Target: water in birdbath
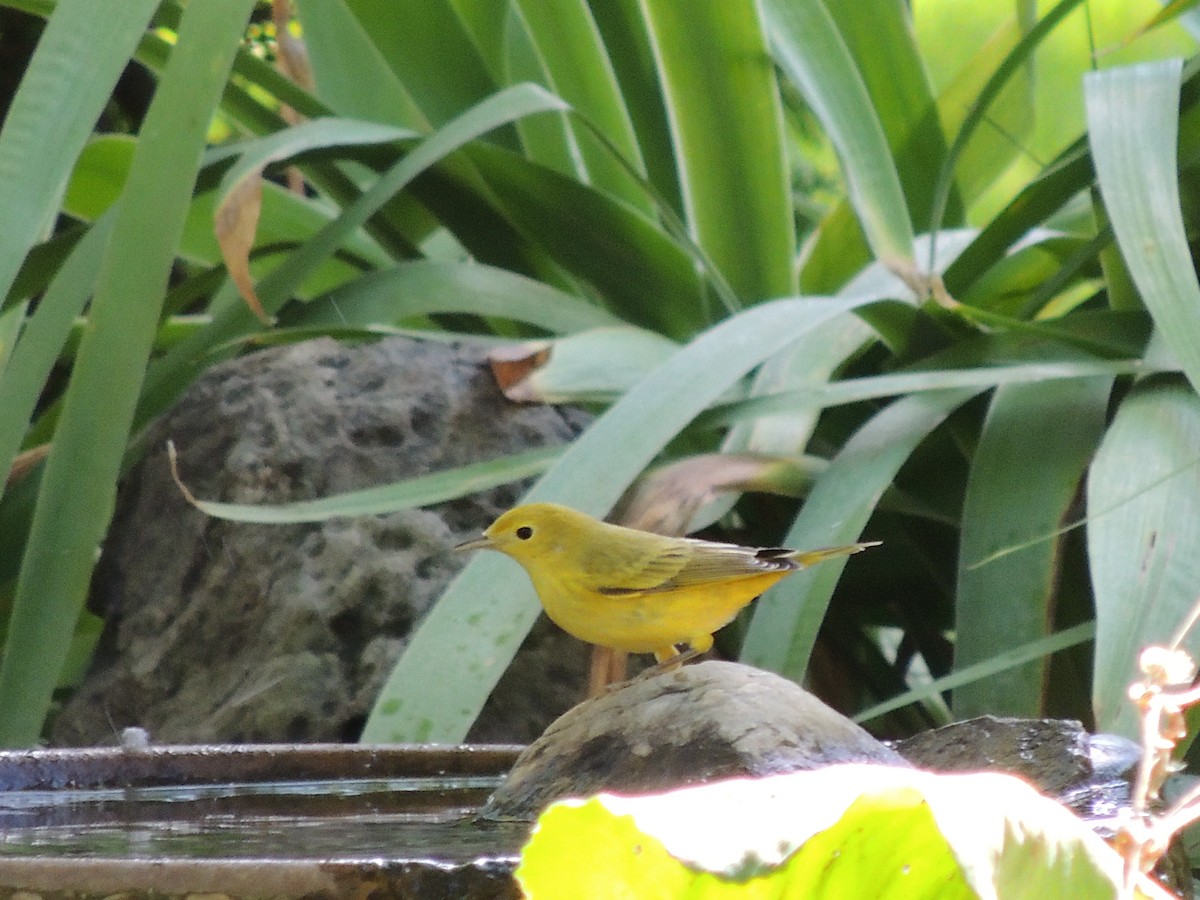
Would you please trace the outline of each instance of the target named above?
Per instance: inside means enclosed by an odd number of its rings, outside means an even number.
[[[518,747],[379,747],[268,745],[0,752],[0,890],[115,892],[220,891],[233,896],[335,896],[362,884],[375,888],[419,880],[423,896],[515,897],[510,874],[529,825],[475,823],[473,815],[510,767]]]

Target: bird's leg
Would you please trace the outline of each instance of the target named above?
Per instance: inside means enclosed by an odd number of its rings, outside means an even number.
[[[688,644],[685,650],[679,652],[677,645],[655,651],[657,663],[638,674],[637,679],[649,678],[662,673],[676,669],[684,663],[702,654],[708,650],[709,646],[699,646]],[[711,646],[711,638],[708,645]]]
[[[613,685],[625,682],[627,656],[626,652],[594,644],[586,698],[601,696],[612,690]]]

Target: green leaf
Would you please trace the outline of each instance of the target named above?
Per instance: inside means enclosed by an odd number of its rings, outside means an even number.
[[[653,214],[653,206],[644,189],[630,173],[644,174],[640,152],[628,111],[623,101],[613,68],[588,5],[584,0],[563,0],[550,4],[537,0],[516,0],[519,10],[551,90],[568,102],[576,113],[585,118],[609,142],[608,146],[599,142],[589,129],[568,124],[583,165],[585,180],[649,215]],[[624,165],[612,155],[614,150],[622,157]]]
[[[1002,385],[1034,385],[1034,391],[1040,383],[1094,376],[1109,376],[1144,373],[1155,370],[1138,360],[1077,360],[1063,359],[1058,361],[1002,364],[981,363],[973,367],[907,372],[843,380],[826,384],[815,384],[808,388],[756,395],[713,408],[702,420],[708,426],[746,421],[784,412],[793,414],[875,399],[964,388],[980,390]]]
[[[113,216],[107,216],[90,229],[61,267],[25,324],[24,329],[0,375],[0,472],[7,473],[26,433],[48,379],[58,361],[76,320],[91,295],[112,229]],[[0,481],[0,497],[4,492],[4,484]]]
[[[972,139],[994,111],[993,106],[1012,78],[1020,72],[1041,42],[1079,5],[1082,0],[1061,0],[1025,33],[990,76],[981,90],[968,92],[970,105],[942,166],[933,203],[929,231],[935,233],[941,229],[955,180],[959,179],[959,186],[971,197],[990,180],[986,159],[965,167],[963,172],[956,173]],[[1010,140],[1003,140],[1001,152],[1007,160],[1015,150]],[[963,176],[976,183],[964,186]],[[991,140],[990,145],[994,150],[998,142]]]
[[[765,5],[765,16],[773,53],[786,73],[798,84],[838,151],[849,194],[849,200],[876,258],[901,268],[913,260],[913,231],[900,180],[882,127],[856,65],[831,16],[820,0],[769,0]]]
[[[686,4],[670,0],[642,0],[641,4],[658,68],[675,152],[688,228],[743,303],[789,295],[793,288],[794,227],[782,130],[782,112],[774,72],[759,17],[759,5],[751,0],[695,0]]]
[[[563,453],[564,448],[555,446],[539,449],[415,478],[392,484],[310,500],[271,505],[261,504],[237,504],[200,500],[189,495],[188,500],[207,515],[231,521],[276,524],[325,521],[333,518],[384,514],[443,502],[540,474]]]
[[[0,227],[0,294],[5,297],[30,247],[52,222],[66,178],[158,4],[156,0],[133,0],[102,8],[90,0],[62,0],[57,4],[6,114],[0,137],[0,206],[5,212]]]
[[[314,63],[324,97],[326,90],[335,90],[338,97],[364,99],[364,95],[385,93],[392,85],[400,85],[428,123],[439,126],[492,93],[496,87],[452,4],[444,0],[356,0],[335,4],[320,0],[301,3],[300,10],[307,44],[318,38],[324,52]],[[392,79],[365,81],[352,75],[349,53],[371,54],[394,75]],[[323,7],[344,5],[354,20],[353,26],[343,19],[334,28],[318,27],[312,16],[329,14]]]
[[[275,314],[290,297],[292,293],[374,214],[398,192],[433,165],[477,137],[521,117],[565,108],[561,100],[532,85],[520,85],[500,92],[468,110],[419,143],[410,152],[380,176],[369,189],[293,253],[258,284],[258,293],[266,312]],[[156,361],[147,374],[146,397],[139,412],[139,420],[158,414],[187,382],[199,361],[204,359],[213,347],[258,331],[262,327],[244,305],[231,284],[227,284],[211,302],[212,326],[175,346],[166,356]]]
[[[605,895],[635,898],[800,897],[808,898],[1051,897],[1112,898],[1124,878],[1122,858],[1071,812],[1014,776],[991,773],[948,775],[884,766],[843,765],[760,779],[739,779],[642,797],[601,796],[555,803],[541,815],[515,874],[524,895],[534,900]],[[1131,896],[1167,898],[1166,892],[1142,877]],[[697,823],[717,823],[722,827],[697,827]]]
[[[1035,660],[1046,658],[1056,652],[1094,640],[1096,629],[1094,622],[1086,622],[992,655],[975,665],[957,669],[950,675],[937,678],[857,713],[852,718],[854,722],[861,724],[911,704],[923,702],[941,694],[1009,670]]]
[[[285,311],[280,320],[283,324],[306,327],[396,324],[407,318],[434,313],[467,313],[524,322],[558,335],[622,324],[622,320],[598,306],[538,281],[498,268],[479,264],[418,260],[365,274],[308,304]]]
[[[1078,484],[1103,432],[1112,379],[1101,377],[1001,387],[994,396],[972,461],[962,515],[956,608],[955,669],[966,668],[1044,636],[1052,629],[1060,558],[1058,530],[1076,497]],[[1041,703],[1046,691],[1047,664],[1044,659],[962,687],[954,693],[954,713],[959,719],[985,714],[1036,717],[1042,713]]]
[[[1090,143],[1101,193],[1124,260],[1165,344],[1173,352],[1194,388],[1200,388],[1200,289],[1192,266],[1189,245],[1181,210],[1176,161],[1181,62],[1175,60],[1106,70],[1088,75],[1085,81]]]
[[[832,546],[856,541],[882,495],[918,444],[955,409],[977,392],[959,389],[913,395],[897,401],[876,415],[847,442],[818,481],[782,545],[794,547]],[[757,601],[740,656],[742,662],[781,673],[799,683],[804,677],[816,637],[834,589],[845,565],[845,559],[836,559],[798,573],[770,590]]]
[[[297,0],[297,12],[304,29],[305,43],[310,57],[318,95],[332,110],[343,116],[395,125],[422,131],[428,129],[430,123],[403,81],[397,76],[375,43],[370,32],[356,19],[349,3],[324,0]]]
[[[96,553],[111,517],[120,465],[190,194],[200,165],[209,118],[220,97],[254,0],[210,0],[187,8],[173,55],[147,114],[92,305],[90,328],[81,344],[65,396],[60,422],[48,457],[18,583],[0,673],[0,745],[26,746],[36,742],[63,666],[89,584]],[[96,29],[115,15],[110,9],[92,18]]]
[[[1195,605],[1200,577],[1200,412],[1200,399],[1178,376],[1158,376],[1139,383],[1120,406],[1092,464],[1088,480],[1088,555],[1096,603],[1097,634],[1093,683],[1093,703],[1098,729],[1139,738],[1139,716],[1125,695],[1136,673],[1137,656],[1150,644],[1167,644]],[[1200,633],[1194,628],[1181,645],[1195,658],[1200,658]]]
[[[63,202],[63,212],[85,221],[92,221],[113,205],[123,189],[136,144],[132,138],[122,135],[108,135],[92,140],[84,150],[71,176]],[[302,197],[273,182],[263,184],[262,210],[255,245],[259,248],[286,248],[309,239],[335,217],[336,211],[325,201]],[[219,263],[221,257],[213,226],[218,192],[210,189],[193,196],[178,253],[181,258],[207,265]],[[301,296],[307,297],[346,281],[360,271],[347,261],[335,258],[326,261],[299,289]],[[359,230],[348,237],[343,248],[347,257],[380,266],[389,264],[391,259],[374,240]],[[294,143],[285,138],[229,144],[228,149],[245,147],[248,153],[269,156],[283,145]],[[260,256],[252,263],[255,273],[260,274],[277,260]],[[309,138],[331,137],[322,129],[307,134]],[[377,136],[385,135],[381,126],[372,126]]]
[[[697,272],[698,260],[650,218],[575,180],[497,148],[474,146],[467,152],[500,200],[508,217],[562,266],[598,291],[611,309],[627,321],[662,331],[668,336],[683,339],[710,322]]]
[[[934,95],[919,48],[910,5],[892,0],[859,0],[859,2],[826,4],[842,38],[851,53],[870,97],[872,106],[886,137],[914,224],[927,222],[939,165],[947,150]],[[956,210],[948,217],[953,224],[961,224],[962,211]]]

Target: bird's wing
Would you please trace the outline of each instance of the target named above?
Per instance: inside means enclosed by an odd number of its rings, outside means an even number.
[[[628,565],[619,584],[597,585],[596,589],[601,593],[612,596],[665,592],[684,587],[732,580],[798,567],[795,562],[775,555],[788,551],[762,550],[723,543],[696,541],[681,542],[663,545],[638,560],[637,566]]]

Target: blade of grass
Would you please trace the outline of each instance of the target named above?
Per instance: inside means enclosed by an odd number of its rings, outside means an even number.
[[[482,100],[496,88],[459,18],[447,0],[356,0],[352,3],[330,4],[326,0],[306,1],[299,8],[306,21],[305,38],[318,29],[306,27],[316,13],[328,16],[327,6],[343,5],[354,26],[344,22],[334,29],[321,29],[320,39],[323,43],[322,93],[336,85],[336,94],[348,98],[382,92],[383,81],[366,82],[350,76],[347,53],[375,54],[394,78],[388,85],[400,85],[432,125],[438,126],[453,118],[458,112]],[[375,85],[375,90],[363,91],[363,83]]]
[[[587,329],[623,324],[623,320],[579,297],[506,270],[479,264],[417,260],[365,275],[311,303],[281,316],[283,324],[307,327],[396,323],[402,318],[432,313],[471,313],[482,316],[507,318],[530,324],[554,334],[567,334]]]
[[[62,416],[46,466],[18,582],[0,673],[0,746],[27,746],[37,741],[82,608],[96,554],[112,513],[118,472],[188,202],[202,156],[208,122],[218,101],[254,0],[209,0],[188,6],[171,60],[148,111],[91,310],[91,328],[82,342],[64,400]],[[98,24],[114,12],[90,5]]]
[[[384,514],[443,502],[543,473],[563,452],[563,446],[542,448],[386,485],[312,500],[270,505],[237,504],[202,500],[194,497],[176,474],[176,482],[189,501],[207,515],[230,521],[275,524],[325,521],[332,518]],[[174,447],[169,447],[172,471],[175,475]]]
[[[553,5],[537,0],[517,0],[517,5],[552,90],[592,123],[636,172],[645,173],[629,113],[622,99],[613,68],[588,5],[584,0],[561,1]],[[573,129],[589,182],[648,215],[653,215],[653,205],[643,189],[613,157],[609,147],[597,143],[588,129],[580,129],[568,120],[567,127]]]
[[[1083,0],[1060,0],[1016,45],[974,100],[944,160],[938,179],[928,231],[935,234],[941,229],[955,178],[955,170],[976,130],[985,122],[989,108],[1009,81],[1028,60],[1041,42],[1080,4]]]
[[[319,97],[340,115],[396,125],[423,131],[429,128],[430,122],[402,81],[391,68],[369,32],[356,18],[349,4],[324,0],[297,0],[297,13],[303,26]]]

